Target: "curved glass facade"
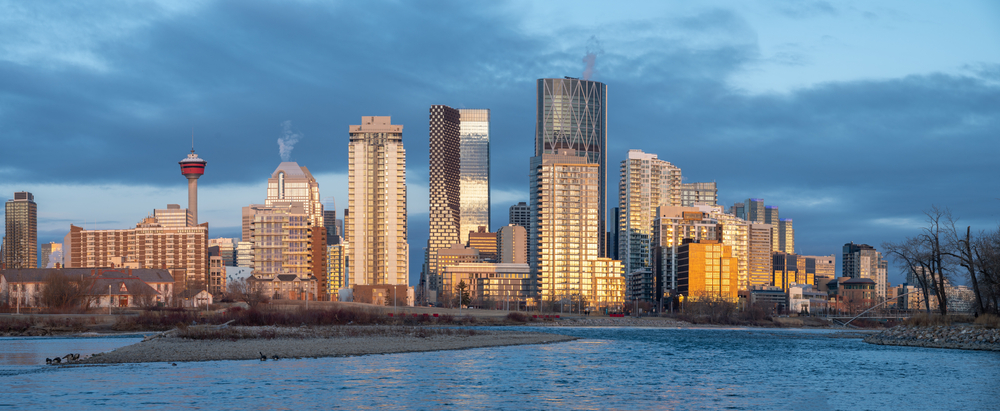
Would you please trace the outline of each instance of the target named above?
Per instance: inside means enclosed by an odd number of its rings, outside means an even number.
[[[462,242],[467,244],[469,239],[469,233],[477,231],[479,226],[484,226],[490,231],[490,109],[459,109],[460,115],[460,219],[460,235]]]

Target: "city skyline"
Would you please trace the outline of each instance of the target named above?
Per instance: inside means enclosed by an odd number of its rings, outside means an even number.
[[[292,4],[279,16],[266,5],[209,4],[202,6],[150,6],[152,18],[132,10],[98,10],[89,23],[53,9],[37,23],[18,8],[7,18],[12,30],[25,33],[0,49],[6,81],[0,84],[6,129],[5,151],[20,153],[0,163],[0,192],[32,191],[38,205],[38,244],[61,240],[72,224],[89,229],[127,229],[162,204],[184,204],[186,187],[174,164],[189,148],[192,126],[197,153],[213,164],[199,183],[199,222],[210,222],[211,237],[240,237],[240,207],[257,201],[281,153],[274,140],[284,138],[290,159],[313,170],[324,194],[347,204],[347,136],[341,131],[360,116],[386,115],[407,128],[410,283],[417,277],[427,234],[427,107],[434,104],[491,108],[492,231],[505,225],[508,207],[529,198],[526,172],[534,128],[535,82],[541,78],[582,77],[588,52],[597,57],[592,79],[608,85],[608,162],[618,164],[630,148],[656,154],[685,170],[686,182],[717,181],[721,206],[753,197],[781,207],[781,215],[795,219],[795,249],[802,254],[828,256],[849,242],[877,245],[916,233],[922,221],[921,211],[935,204],[948,207],[975,230],[993,228],[997,222],[997,182],[987,178],[996,163],[998,116],[992,109],[1000,98],[997,24],[982,18],[1000,13],[986,3],[967,3],[946,11],[888,2],[883,6],[811,4],[675,6],[647,4],[642,19],[610,11],[599,17],[581,16],[578,10],[551,29],[539,23],[558,6],[513,4],[479,7],[457,4],[451,12],[475,22],[481,41],[503,45],[489,50],[465,50],[449,58],[405,34],[414,29],[456,38],[469,37],[466,27],[442,26],[416,18],[427,11],[411,5],[330,8]],[[340,16],[384,14],[395,22],[388,40],[366,39],[370,27],[343,21],[359,35],[299,23],[318,8],[340,24]],[[247,27],[259,27],[264,35],[245,55],[200,57]],[[340,58],[378,58],[410,45],[413,49],[397,56],[410,71],[360,71],[340,64]],[[27,41],[45,22],[62,28],[42,37],[52,42]],[[349,85],[379,78],[388,80],[357,94]],[[118,173],[91,166],[105,157],[115,157]],[[117,32],[90,26],[99,21],[125,22]],[[349,47],[309,39],[310,29]],[[948,33],[949,19],[962,19],[963,31]],[[792,34],[807,24],[815,26],[802,40]],[[133,50],[132,39],[152,45],[148,50]],[[890,282],[900,283],[899,271],[890,265]],[[177,82],[169,89],[153,85],[169,78]],[[355,101],[341,103],[337,95],[357,95]],[[882,52],[901,64],[871,57]],[[928,20],[936,36],[924,35]],[[830,61],[839,56],[856,67]],[[963,44],[940,52],[941,44]],[[868,33],[871,45],[857,41]],[[767,154],[781,161],[762,161]]]

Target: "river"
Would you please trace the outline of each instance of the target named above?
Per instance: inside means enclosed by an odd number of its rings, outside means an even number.
[[[808,409],[815,410],[958,409],[981,410],[1000,408],[996,395],[1000,390],[1000,353],[870,345],[857,338],[832,338],[832,330],[730,329],[557,328],[549,331],[582,337],[566,343],[435,352],[276,361],[221,361],[171,364],[157,363],[92,366],[45,366],[44,358],[73,352],[85,354],[110,350],[139,341],[142,337],[40,338],[0,338],[0,407],[19,409],[77,408],[148,409],[200,408],[205,409],[548,409]]]

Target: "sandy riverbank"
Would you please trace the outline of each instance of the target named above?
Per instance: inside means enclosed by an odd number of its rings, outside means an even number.
[[[261,352],[269,357],[292,358],[308,358],[448,350],[514,345],[551,343],[574,340],[574,337],[545,333],[466,329],[440,329],[400,326],[331,326],[327,327],[231,327],[225,331],[232,339],[194,339],[178,337],[176,331],[106,353],[96,355],[76,362],[86,364],[231,360],[259,360]],[[206,328],[206,333],[216,332]]]

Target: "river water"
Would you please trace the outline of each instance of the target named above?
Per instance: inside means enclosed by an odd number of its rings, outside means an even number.
[[[106,351],[139,341],[142,337],[94,338],[0,338],[0,408],[27,409],[71,408],[152,409],[377,409],[718,409],[777,410],[1000,409],[1000,353],[870,345],[856,338],[830,338],[833,332],[822,330],[582,328],[544,329],[582,338],[576,341],[555,344],[336,358],[271,361],[221,361],[171,364],[159,363],[88,366],[45,366],[44,358],[74,352],[83,354]]]

